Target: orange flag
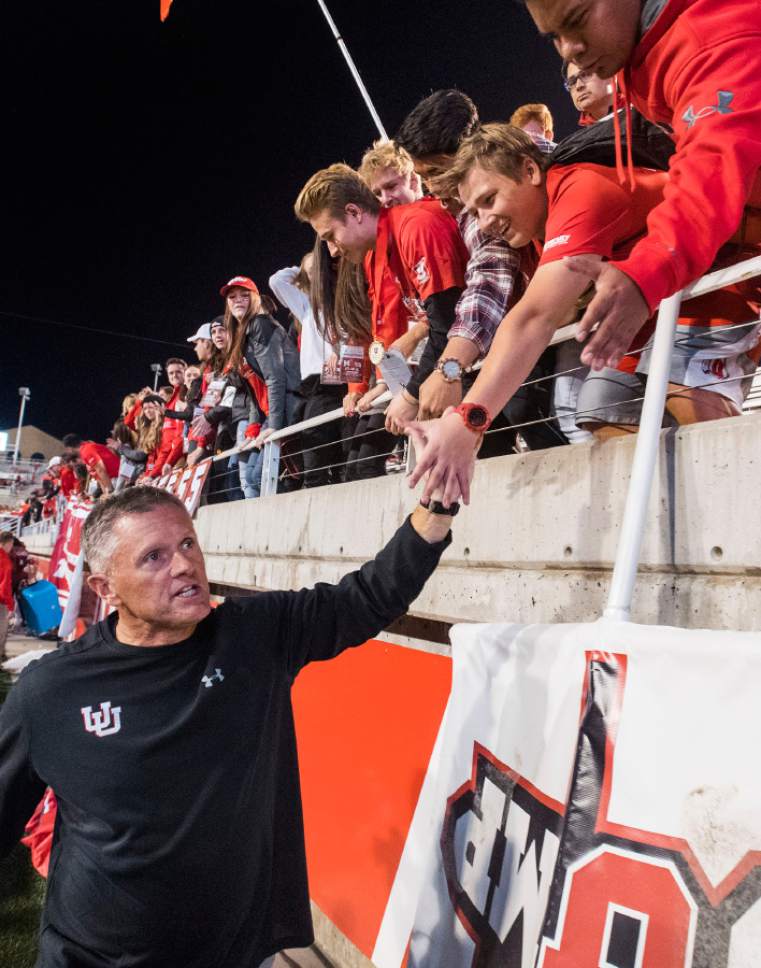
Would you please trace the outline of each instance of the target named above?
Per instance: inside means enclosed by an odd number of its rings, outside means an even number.
[[[160,0],[160,18],[162,22],[167,18],[172,1],[173,0]]]

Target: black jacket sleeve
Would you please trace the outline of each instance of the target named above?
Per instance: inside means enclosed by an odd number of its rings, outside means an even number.
[[[149,455],[144,451],[136,448],[135,449],[124,443],[119,445],[118,452],[119,454],[128,460],[136,464],[145,464]]]
[[[0,856],[7,854],[19,840],[23,833],[24,827],[42,796],[46,785],[36,774],[31,766],[29,731],[24,718],[22,696],[18,686],[13,686],[0,711]]]
[[[448,332],[454,323],[456,306],[462,292],[461,288],[451,288],[441,292],[432,294],[423,303],[430,327],[429,338],[419,364],[406,387],[407,391],[416,399],[419,394],[419,387],[431,373],[446,347],[448,340]]]
[[[230,421],[232,414],[232,408],[218,405],[208,410],[204,415],[205,419],[213,426],[217,426],[221,423]]]
[[[194,406],[187,406],[184,410],[178,411],[167,409],[164,410],[164,416],[173,419],[184,421],[188,423],[192,422],[194,414]]]
[[[437,544],[429,544],[415,531],[408,518],[374,559],[366,563],[358,570],[347,575],[336,585],[318,583],[314,588],[293,592],[270,593],[282,597],[280,625],[286,650],[285,660],[292,677],[308,662],[333,658],[349,647],[359,645],[376,635],[408,610],[435,569],[443,552],[451,541],[451,535]]]

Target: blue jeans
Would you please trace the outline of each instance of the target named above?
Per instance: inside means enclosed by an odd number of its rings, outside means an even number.
[[[236,454],[240,485],[244,498],[255,498],[260,496],[261,472],[261,465],[262,451],[250,450]],[[246,421],[242,421],[237,424],[236,433],[236,444],[240,447],[246,440],[245,434],[250,424]],[[255,470],[258,463],[258,476]]]

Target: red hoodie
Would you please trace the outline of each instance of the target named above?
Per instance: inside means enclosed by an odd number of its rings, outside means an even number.
[[[663,202],[648,215],[648,233],[625,260],[614,264],[636,282],[653,312],[661,300],[706,273],[721,246],[731,238],[741,224],[746,204],[757,209],[748,222],[747,242],[761,242],[761,178],[761,3],[757,0],[668,0],[633,52],[630,63],[618,77],[620,93],[650,121],[671,126],[676,146]]]

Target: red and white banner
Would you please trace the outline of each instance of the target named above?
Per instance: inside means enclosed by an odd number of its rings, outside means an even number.
[[[185,505],[192,518],[199,506],[203,488],[209,474],[212,463],[212,459],[206,459],[194,466],[174,471],[160,478],[143,482],[166,490],[178,497]]]
[[[77,571],[79,570],[79,581],[81,585],[81,567],[77,568],[81,550],[81,534],[83,524],[94,504],[92,500],[83,497],[75,496],[68,500],[59,528],[58,533],[51,557],[48,574],[49,579],[58,589],[59,604],[65,610],[71,593],[78,594],[77,581]]]
[[[378,968],[400,968],[409,943],[408,968],[753,968],[761,950],[761,717],[756,685],[761,679],[761,634],[700,631],[600,622],[595,624],[559,626],[472,625],[453,628],[453,687],[373,952]]]

